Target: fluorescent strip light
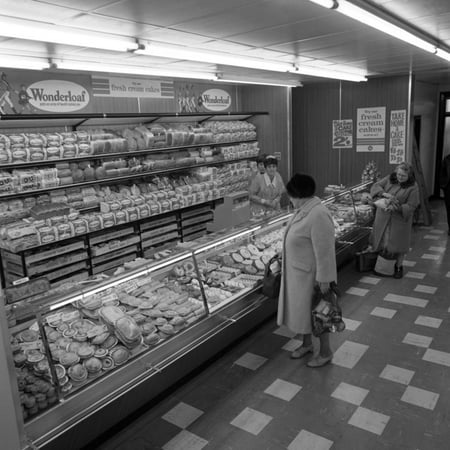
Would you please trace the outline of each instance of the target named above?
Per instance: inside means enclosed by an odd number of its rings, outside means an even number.
[[[216,74],[211,73],[184,71],[176,71],[160,69],[155,69],[144,67],[129,65],[120,65],[96,63],[64,60],[53,60],[59,69],[82,71],[103,72],[128,74],[175,78],[199,79],[206,80],[216,80],[217,78]]]
[[[289,87],[303,87],[302,83],[278,82],[273,82],[267,81],[265,82],[253,80],[244,80],[230,79],[220,78],[220,77],[215,81],[222,82],[237,83],[241,84],[262,85],[276,86]]]
[[[137,49],[139,45],[133,39],[91,32],[84,30],[77,30],[59,27],[48,23],[38,23],[34,21],[1,17],[0,20],[0,36],[61,44],[75,46],[123,52]]]
[[[287,72],[293,69],[293,64],[271,62],[249,58],[237,57],[223,53],[211,53],[191,50],[184,47],[175,47],[163,45],[152,42],[144,46],[146,48],[139,49],[134,52],[136,54],[147,55],[166,58],[203,62],[213,64],[235,66],[261,70],[280,72]]]
[[[361,75],[338,71],[338,70],[318,68],[312,66],[306,65],[300,65],[295,72],[295,73],[312,76],[327,78],[349,81],[358,82],[367,81],[367,78],[365,76]]]
[[[26,57],[19,57],[7,55],[0,55],[0,67],[7,68],[27,69],[34,70],[41,70],[49,68],[49,63],[47,59],[40,58]]]
[[[136,54],[149,55],[159,57],[202,62],[213,64],[235,66],[261,70],[280,72],[286,72],[344,80],[353,81],[366,81],[365,77],[332,70],[320,69],[299,67],[289,63],[278,63],[255,59],[230,56],[226,54],[210,53],[198,51],[194,51],[186,48],[181,48],[171,47],[154,43],[151,43],[133,52]]]
[[[336,11],[375,29],[385,33],[428,52],[432,53],[436,53],[436,46],[428,42],[423,39],[399,26],[396,25],[346,0],[339,0],[334,2],[323,0],[309,0],[327,8],[334,8]]]
[[[362,23],[390,35],[394,37],[431,53],[435,53],[436,49],[435,45],[431,44],[408,31],[361,8],[345,0],[339,0],[337,11]]]
[[[439,48],[437,48],[436,51],[435,55],[445,60],[450,61],[450,53],[446,51]]]

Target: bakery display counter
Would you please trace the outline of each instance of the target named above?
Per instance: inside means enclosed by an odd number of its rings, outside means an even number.
[[[279,247],[280,223],[285,223],[290,215],[286,214],[273,223],[264,222],[227,232],[213,233],[206,242],[187,242],[164,258],[147,263],[140,267],[106,279],[98,278],[95,283],[79,284],[64,295],[50,295],[46,292],[35,295],[32,301],[19,301],[7,305],[14,373],[19,395],[18,408],[23,418],[26,437],[38,446],[45,445],[49,448],[79,448],[96,437],[94,433],[106,430],[216,353],[253,326],[274,313],[277,303],[264,297],[259,292],[264,264]]]
[[[160,258],[144,262],[141,266],[107,278],[101,277],[91,281],[74,284],[70,291],[48,292],[43,285],[31,301],[17,301],[6,306],[6,315],[9,325],[10,348],[6,349],[5,359],[11,367],[10,382],[17,394],[17,401],[11,406],[22,418],[19,429],[23,429],[22,440],[47,449],[79,449],[173,385],[190,372],[276,312],[277,302],[262,295],[260,289],[265,263],[281,250],[284,226],[293,214],[288,210],[228,231],[215,232],[193,241],[184,242]],[[352,248],[368,231],[355,220],[354,225],[338,236],[337,245],[338,265],[340,245]],[[340,204],[336,198],[324,201],[335,206]],[[102,256],[102,247],[98,246],[97,258]],[[201,211],[199,217],[208,212]]]

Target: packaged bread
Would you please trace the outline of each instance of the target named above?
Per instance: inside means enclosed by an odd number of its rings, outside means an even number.
[[[61,157],[64,158],[73,158],[77,156],[78,152],[78,147],[76,144],[72,143],[65,143],[62,145],[61,152]]]
[[[8,135],[2,134],[0,134],[0,149],[9,149],[11,144],[11,142]]]
[[[137,131],[143,139],[145,144],[145,148],[152,148],[154,144],[154,135],[149,129],[144,126],[140,126],[135,128],[135,131]]]
[[[116,224],[115,220],[115,216],[114,213],[110,212],[105,212],[107,213],[102,213],[101,216],[103,223],[103,227],[105,228],[114,226]]]
[[[40,243],[42,244],[46,244],[57,241],[57,235],[58,235],[56,227],[45,226],[37,229],[38,237]]]
[[[46,160],[47,158],[47,154],[46,150],[42,147],[30,147],[27,149],[29,154],[29,159],[31,162],[35,161],[39,161]]]
[[[88,132],[83,130],[79,130],[75,132],[74,133],[74,134],[78,143],[85,142],[90,140],[90,137]]]
[[[22,163],[26,162],[30,160],[30,156],[29,149],[24,147],[19,147],[15,148],[11,147],[11,162],[14,163]]]

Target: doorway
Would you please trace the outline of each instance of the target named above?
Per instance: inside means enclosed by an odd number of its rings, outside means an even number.
[[[437,135],[436,161],[435,168],[435,177],[433,197],[437,198],[441,198],[441,190],[439,184],[439,175],[441,168],[441,164],[444,156],[450,153],[450,92],[441,92],[439,100],[438,128]]]

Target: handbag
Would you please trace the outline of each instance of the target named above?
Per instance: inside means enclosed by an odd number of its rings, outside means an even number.
[[[275,298],[279,296],[281,281],[281,260],[279,256],[275,255],[268,262],[265,267],[262,289],[261,292],[266,296],[270,298]],[[278,262],[280,270],[274,272],[270,267],[275,263]]]
[[[375,267],[378,255],[378,252],[370,251],[355,252],[355,260],[356,270],[359,272],[367,272],[372,271]]]
[[[374,269],[374,274],[381,276],[393,276],[395,271],[395,267],[396,261],[395,255],[393,253],[385,252],[381,252],[376,259],[376,263]]]
[[[342,311],[339,305],[338,300],[340,293],[335,282],[330,283],[330,288],[326,293],[322,293],[319,287],[315,285],[312,300],[312,333],[316,338],[327,332],[342,332],[345,328],[345,323],[342,318]]]

